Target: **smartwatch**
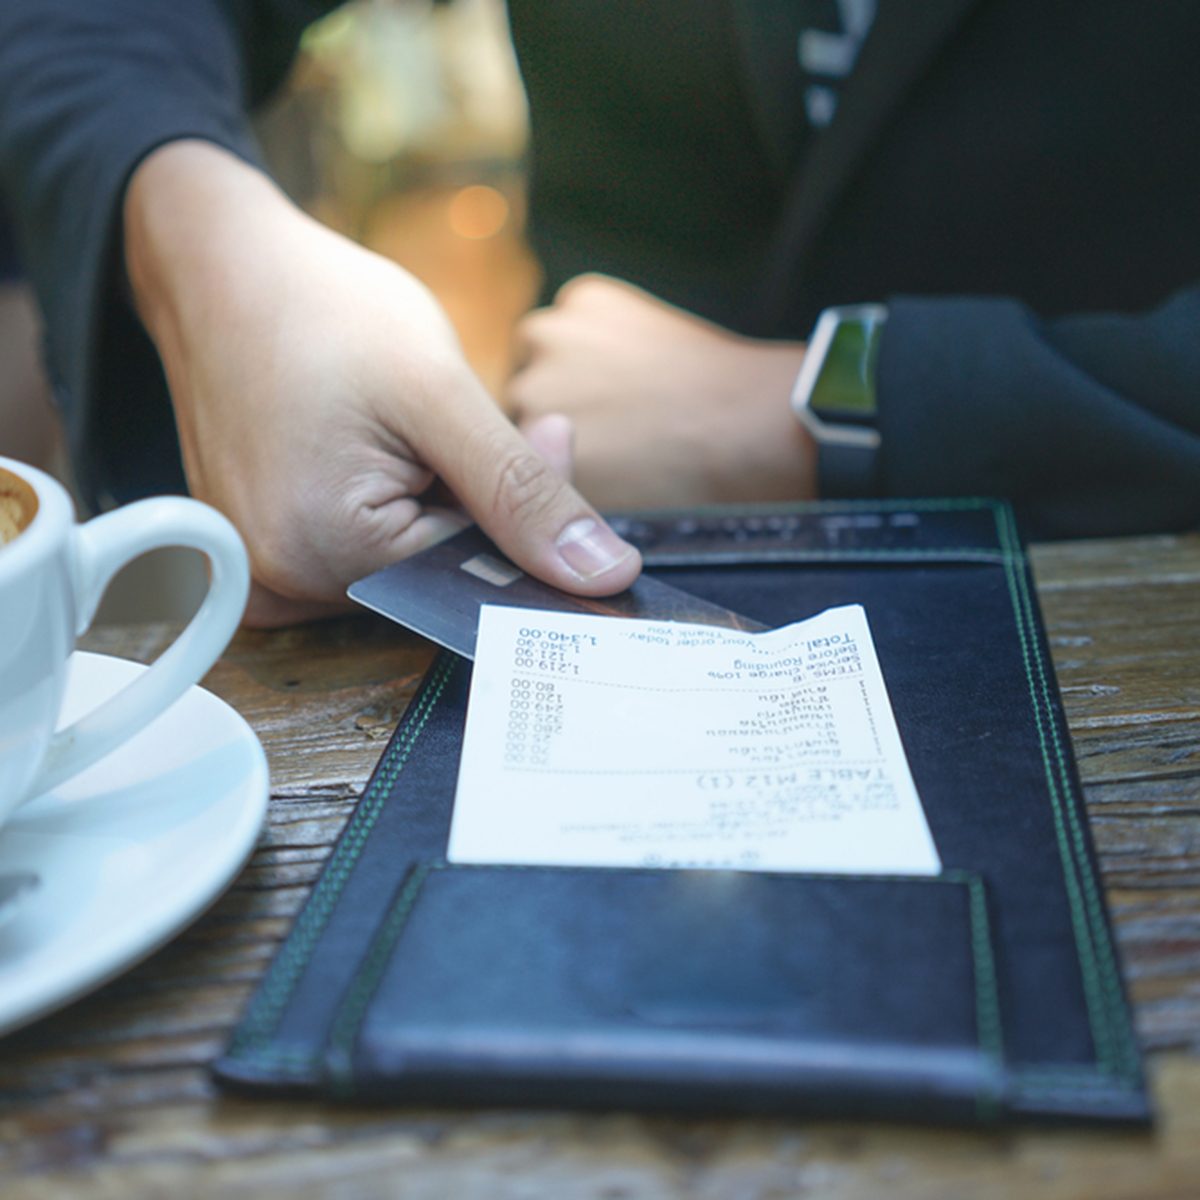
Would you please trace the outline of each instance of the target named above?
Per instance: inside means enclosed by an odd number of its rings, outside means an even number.
[[[817,443],[818,495],[834,498],[877,495],[878,489],[879,432],[875,382],[876,360],[888,309],[883,304],[831,307],[820,313],[791,396],[792,410]]]

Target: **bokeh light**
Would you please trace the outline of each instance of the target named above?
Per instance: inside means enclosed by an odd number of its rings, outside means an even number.
[[[486,185],[477,184],[464,187],[454,194],[448,206],[448,219],[452,231],[459,236],[471,240],[481,240],[493,237],[505,227],[510,215],[510,205],[504,195],[496,189]]]

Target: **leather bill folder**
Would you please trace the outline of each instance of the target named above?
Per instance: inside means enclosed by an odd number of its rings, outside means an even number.
[[[788,1112],[958,1121],[1043,1120],[1148,1121],[1149,1106],[1065,722],[1026,557],[1008,506],[984,500],[820,504],[620,519],[657,575],[674,585],[774,627],[840,603],[864,604],[902,740],[943,867],[941,875],[900,877],[635,869],[454,865],[445,860],[471,663],[443,651],[401,721],[323,873],[215,1069],[222,1080],[240,1087],[409,1104],[499,1104]]]

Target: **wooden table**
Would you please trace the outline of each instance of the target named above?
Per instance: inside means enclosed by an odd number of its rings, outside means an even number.
[[[206,682],[247,717],[265,745],[274,778],[270,820],[255,857],[231,891],[175,943],[100,992],[0,1042],[0,1195],[6,1200],[54,1197],[410,1197],[429,1200],[700,1198],[704,1200],[776,1200],[796,1196],[871,1198],[1200,1197],[1200,536],[1103,541],[1037,548],[1034,555],[1040,591],[1160,1115],[1154,1133],[1007,1130],[986,1132],[788,1120],[704,1119],[528,1112],[339,1109],[319,1104],[253,1101],[221,1095],[206,1070],[297,911],[430,657],[428,646],[377,619],[362,617],[299,630],[239,636]],[[172,635],[161,626],[103,628],[87,638],[89,649],[151,659]]]

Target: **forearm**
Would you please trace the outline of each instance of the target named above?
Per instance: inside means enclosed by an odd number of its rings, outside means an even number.
[[[271,249],[293,224],[306,219],[263,173],[221,147],[203,141],[179,139],[155,150],[137,166],[126,189],[122,211],[124,263],[137,312],[166,362],[178,357],[188,330],[204,328],[221,319],[229,296],[229,273],[237,270],[239,288],[268,269]]]
[[[250,161],[256,155],[245,112],[247,103],[277,82],[305,22],[328,5],[274,0],[195,0],[180,6],[155,0],[38,0],[0,0],[0,183],[17,232],[23,264],[35,286],[46,321],[48,357],[59,398],[78,440],[98,455],[105,421],[91,414],[95,403],[128,406],[130,396],[158,395],[144,402],[146,413],[165,406],[153,351],[125,309],[119,243],[123,191],[135,166],[158,147],[183,137],[205,138]]]
[[[270,293],[277,250],[295,223],[306,220],[263,173],[214,143],[180,139],[153,150],[135,169],[124,195],[122,229],[123,262],[136,312],[153,342],[169,386],[182,459],[191,492],[212,500],[203,448],[207,427],[227,421],[231,415],[222,410],[251,402],[243,387],[229,395],[229,389],[206,386],[207,356],[213,345],[230,345],[248,325],[244,312],[277,303]]]

